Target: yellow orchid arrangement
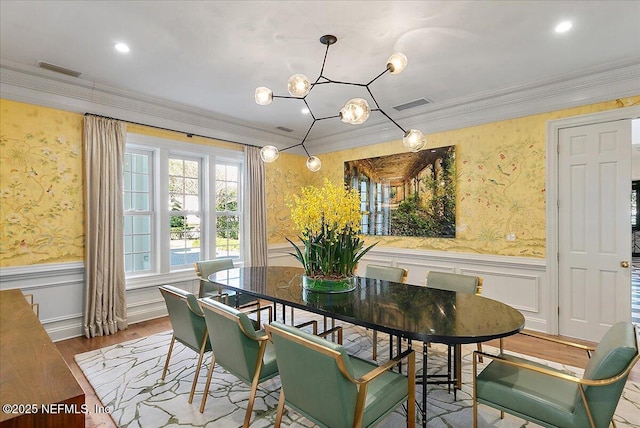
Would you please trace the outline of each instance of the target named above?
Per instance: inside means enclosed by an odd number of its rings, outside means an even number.
[[[360,196],[357,190],[338,186],[325,179],[324,186],[320,188],[313,186],[302,187],[300,195],[293,195],[287,205],[291,210],[291,218],[301,233],[299,238],[305,247],[302,251],[292,240],[286,238],[294,247],[296,253],[290,253],[303,265],[306,275],[313,278],[321,278],[335,280],[352,276],[358,262],[376,243],[365,248],[360,233],[361,212],[360,207]]]

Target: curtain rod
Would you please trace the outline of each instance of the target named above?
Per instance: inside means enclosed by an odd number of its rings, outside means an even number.
[[[194,136],[203,138],[212,139],[224,142],[245,146],[261,148],[261,146],[224,139],[219,138],[205,135],[182,131],[168,128],[131,121],[92,113],[86,112],[83,116],[92,116],[97,117],[124,122],[135,125],[143,126],[161,130],[173,132],[183,134],[190,138],[194,137]]]

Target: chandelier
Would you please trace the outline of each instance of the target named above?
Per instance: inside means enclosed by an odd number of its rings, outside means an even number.
[[[422,149],[426,144],[426,138],[421,131],[414,129],[405,130],[380,108],[369,86],[387,72],[398,75],[407,67],[407,57],[401,53],[394,53],[388,58],[385,70],[379,74],[367,83],[357,83],[332,80],[323,75],[329,47],[337,41],[337,37],[330,35],[324,35],[319,39],[322,44],[327,45],[320,73],[312,84],[304,74],[293,74],[288,81],[288,91],[290,96],[274,95],[271,89],[264,87],[258,87],[255,91],[255,102],[260,105],[269,105],[274,98],[301,99],[305,104],[307,109],[313,120],[303,139],[300,143],[281,149],[283,151],[301,146],[304,150],[308,157],[306,164],[309,171],[316,172],[321,168],[321,162],[318,157],[310,155],[304,144],[310,132],[317,121],[328,119],[339,118],[344,123],[356,125],[362,124],[368,119],[371,112],[379,112],[383,115],[403,132],[403,145],[411,151],[416,152]],[[362,98],[353,98],[347,101],[337,115],[322,117],[315,117],[306,99],[307,95],[318,85],[333,84],[356,86],[366,88],[376,108],[371,108],[366,100]],[[264,162],[273,162],[279,157],[279,149],[272,145],[265,145],[259,153]]]

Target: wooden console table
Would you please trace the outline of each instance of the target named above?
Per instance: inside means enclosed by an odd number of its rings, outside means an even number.
[[[2,407],[0,414],[0,428],[29,427],[63,428],[70,427],[84,427],[86,409],[84,392],[71,372],[59,351],[49,337],[19,288],[0,291],[0,403]]]

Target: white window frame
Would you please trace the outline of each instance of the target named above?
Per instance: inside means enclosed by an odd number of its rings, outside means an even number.
[[[170,226],[170,217],[168,160],[171,155],[181,156],[201,159],[201,173],[200,192],[202,205],[201,234],[201,259],[206,260],[215,258],[216,216],[215,166],[217,163],[234,164],[238,166],[240,178],[239,189],[238,213],[240,224],[240,252],[239,259],[233,261],[236,266],[244,265],[244,239],[243,194],[245,176],[244,151],[235,151],[212,146],[190,143],[138,134],[127,133],[126,151],[137,149],[154,152],[153,160],[154,170],[152,176],[154,193],[152,196],[154,205],[152,209],[156,213],[152,243],[152,265],[156,269],[152,272],[126,274],[126,289],[146,288],[150,286],[195,279],[193,266],[171,270],[169,246]]]
[[[131,216],[135,218],[137,216],[150,216],[150,253],[152,254],[156,244],[156,236],[154,232],[157,216],[157,212],[155,202],[155,191],[153,174],[155,170],[155,152],[146,148],[134,148],[132,147],[127,149],[127,152],[139,155],[147,155],[150,157],[148,166],[149,170],[149,181],[148,185],[149,199],[149,204],[148,211],[132,210],[125,210],[124,212],[125,216]],[[155,261],[152,257],[150,257],[150,271],[156,271]],[[146,274],[146,272],[139,273],[134,272],[126,274],[132,276]],[[134,245],[132,241],[132,246]]]

